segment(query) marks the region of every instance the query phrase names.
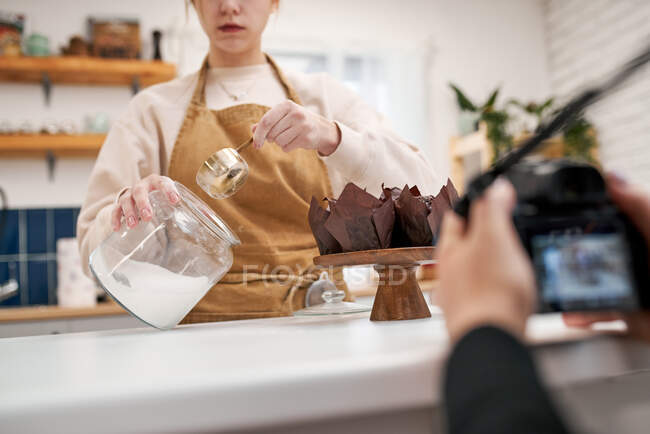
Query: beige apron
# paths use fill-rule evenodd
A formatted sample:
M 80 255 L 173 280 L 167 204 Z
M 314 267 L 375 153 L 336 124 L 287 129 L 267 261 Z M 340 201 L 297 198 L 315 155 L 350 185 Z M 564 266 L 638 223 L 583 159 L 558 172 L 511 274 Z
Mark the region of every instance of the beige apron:
M 303 308 L 306 289 L 314 279 L 313 257 L 319 253 L 308 223 L 308 210 L 312 195 L 318 198 L 333 195 L 325 165 L 314 150 L 298 149 L 286 154 L 278 145 L 268 143 L 261 149 L 248 148 L 241 152 L 250 169 L 249 177 L 240 191 L 230 198 L 217 200 L 211 198 L 195 183 L 196 171 L 208 157 L 221 148 L 236 146 L 251 137 L 251 126 L 259 121 L 270 108 L 254 104 L 243 104 L 216 111 L 207 109 L 205 101 L 205 86 L 208 65 L 207 58 L 201 69 L 196 87 L 172 153 L 168 172 L 169 177 L 185 185 L 212 207 L 240 238 L 242 244 L 233 248 L 234 260 L 232 268 L 206 295 L 181 323 L 192 323 L 291 315 L 291 311 Z M 267 56 L 268 61 L 277 75 L 290 100 L 300 105 L 299 98 L 273 60 Z M 341 279 L 337 279 L 337 286 L 345 286 Z

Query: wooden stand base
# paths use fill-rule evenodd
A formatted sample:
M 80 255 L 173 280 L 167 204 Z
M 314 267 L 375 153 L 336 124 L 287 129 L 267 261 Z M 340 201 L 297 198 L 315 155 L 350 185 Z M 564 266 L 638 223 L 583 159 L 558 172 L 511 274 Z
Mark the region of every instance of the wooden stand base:
M 370 319 L 376 321 L 406 320 L 432 317 L 416 278 L 415 271 L 418 265 L 434 262 L 434 247 L 413 247 L 353 252 L 320 256 L 313 259 L 317 266 L 343 266 L 374 265 L 375 270 L 379 273 L 379 283 Z
M 379 283 L 372 310 L 370 320 L 375 321 L 418 319 L 432 317 L 417 281 L 415 273 L 416 265 L 375 265 L 375 269 L 379 275 Z

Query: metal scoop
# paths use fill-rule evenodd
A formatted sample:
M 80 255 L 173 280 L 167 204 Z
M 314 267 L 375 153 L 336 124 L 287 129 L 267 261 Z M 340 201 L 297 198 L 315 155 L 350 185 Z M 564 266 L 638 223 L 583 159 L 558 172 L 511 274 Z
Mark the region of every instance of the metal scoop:
M 243 185 L 248 177 L 249 169 L 245 160 L 241 157 L 240 152 L 254 142 L 252 137 L 236 148 L 224 148 L 216 152 L 209 157 L 198 170 L 196 177 L 197 184 L 211 197 L 215 199 L 222 199 L 230 197 L 238 191 Z

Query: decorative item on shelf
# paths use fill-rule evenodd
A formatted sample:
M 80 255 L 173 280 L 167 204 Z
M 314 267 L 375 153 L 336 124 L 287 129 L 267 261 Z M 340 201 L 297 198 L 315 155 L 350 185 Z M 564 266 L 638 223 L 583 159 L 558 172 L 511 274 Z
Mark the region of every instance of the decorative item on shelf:
M 62 121 L 59 123 L 59 133 L 69 135 L 73 135 L 78 134 L 78 131 L 76 123 L 72 120 L 71 119 L 67 119 Z
M 68 46 L 61 47 L 61 51 L 64 56 L 75 56 L 84 57 L 89 56 L 90 52 L 90 48 L 88 43 L 79 35 L 73 35 L 69 41 Z
M 23 30 L 24 30 L 25 19 L 24 15 L 11 13 L 0 12 L 0 56 L 11 56 L 16 57 L 21 55 L 21 47 Z
M 59 121 L 52 119 L 46 119 L 42 124 L 40 128 L 37 132 L 41 134 L 49 135 L 53 135 L 62 134 L 72 135 L 77 133 L 77 129 L 73 120 L 67 119 L 63 121 Z
M 0 135 L 35 135 L 39 134 L 46 135 L 74 135 L 78 133 L 78 129 L 76 123 L 70 119 L 59 121 L 52 119 L 47 119 L 41 123 L 30 120 L 24 120 L 19 123 L 17 128 L 9 119 L 2 119 L 0 122 Z
M 155 30 L 152 32 L 152 36 L 154 47 L 154 49 L 153 60 L 162 61 L 161 48 L 161 44 L 162 32 L 159 30 Z
M 19 125 L 17 131 L 20 134 L 37 134 L 39 130 L 39 129 L 35 122 L 30 120 L 23 120 Z
M 41 127 L 39 132 L 42 134 L 58 134 L 59 132 L 59 127 L 56 121 L 57 120 L 49 119 L 44 121 L 42 127 Z
M 131 59 L 140 58 L 141 48 L 140 29 L 138 20 L 132 19 L 103 19 L 90 17 L 88 20 L 89 32 L 92 43 L 92 54 L 97 57 Z
M 38 57 L 46 57 L 50 55 L 49 38 L 44 35 L 36 33 L 32 33 L 26 38 L 25 45 L 25 54 L 29 56 Z
M 0 135 L 7 135 L 12 134 L 14 133 L 14 129 L 12 123 L 7 119 L 3 119 L 1 120 L 0 121 Z
M 85 132 L 93 134 L 105 134 L 109 132 L 110 126 L 110 120 L 107 114 L 102 112 L 85 116 Z

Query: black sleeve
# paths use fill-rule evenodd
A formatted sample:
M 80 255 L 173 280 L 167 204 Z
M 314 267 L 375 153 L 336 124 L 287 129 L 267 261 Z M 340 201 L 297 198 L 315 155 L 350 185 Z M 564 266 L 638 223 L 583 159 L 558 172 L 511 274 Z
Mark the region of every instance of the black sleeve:
M 568 430 L 553 406 L 547 393 L 541 385 L 532 360 L 526 348 L 515 338 L 501 329 L 493 327 L 481 327 L 470 332 L 457 343 L 447 363 L 444 391 L 448 430 L 452 434 L 493 433 L 567 433 Z

